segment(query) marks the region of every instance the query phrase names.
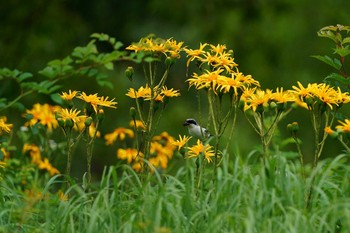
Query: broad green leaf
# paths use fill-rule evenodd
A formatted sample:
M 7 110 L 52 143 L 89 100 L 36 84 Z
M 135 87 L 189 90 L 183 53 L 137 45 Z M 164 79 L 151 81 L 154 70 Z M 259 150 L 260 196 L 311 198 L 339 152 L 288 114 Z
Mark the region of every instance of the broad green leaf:
M 311 56 L 333 67 L 338 70 L 340 70 L 341 66 L 342 66 L 340 61 L 337 59 L 333 59 L 326 55 L 325 56 L 317 55 L 313 55 L 315 56 Z

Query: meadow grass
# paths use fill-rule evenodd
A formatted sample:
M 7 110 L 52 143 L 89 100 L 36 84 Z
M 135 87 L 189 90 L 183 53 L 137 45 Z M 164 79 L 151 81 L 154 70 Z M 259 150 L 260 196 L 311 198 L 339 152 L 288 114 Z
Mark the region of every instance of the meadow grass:
M 61 175 L 53 177 L 47 184 L 39 196 L 27 196 L 12 186 L 10 182 L 1 182 L 0 232 L 158 232 L 245 232 L 249 233 L 260 232 L 346 232 L 350 227 L 350 212 L 349 183 L 350 167 L 347 163 L 348 155 L 340 155 L 334 159 L 322 161 L 309 174 L 305 182 L 300 173 L 300 166 L 294 161 L 288 160 L 280 155 L 272 158 L 267 169 L 259 163 L 254 162 L 255 152 L 244 159 L 238 157 L 224 160 L 218 169 L 214 180 L 210 173 L 212 169 L 207 169 L 198 188 L 195 165 L 190 160 L 173 175 L 163 174 L 156 171 L 151 175 L 143 177 L 136 173 L 127 165 L 106 168 L 101 181 L 94 186 L 92 192 L 86 193 L 80 185 L 73 185 L 66 192 L 68 200 L 60 200 L 57 196 L 50 194 L 63 179 Z M 315 176 L 311 206 L 307 208 L 305 198 L 313 176 Z

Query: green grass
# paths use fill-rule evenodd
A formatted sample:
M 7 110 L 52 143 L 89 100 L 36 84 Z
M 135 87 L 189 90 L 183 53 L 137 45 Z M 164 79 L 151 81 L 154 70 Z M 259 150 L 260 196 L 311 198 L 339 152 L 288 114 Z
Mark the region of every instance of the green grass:
M 322 161 L 313 171 L 307 168 L 308 177 L 305 182 L 300 174 L 300 167 L 295 161 L 287 160 L 280 156 L 272 157 L 268 171 L 252 159 L 255 155 L 253 153 L 244 159 L 237 157 L 223 162 L 217 171 L 217 175 L 213 181 L 210 166 L 205 172 L 199 188 L 197 184 L 195 165 L 190 160 L 173 175 L 161 174 L 157 172 L 148 177 L 141 177 L 127 166 L 107 167 L 100 183 L 95 184 L 94 191 L 86 194 L 79 185 L 71 186 L 66 193 L 71 197 L 66 201 L 61 201 L 53 195 L 46 198 L 27 198 L 7 181 L 1 180 L 0 232 L 115 232 L 244 232 L 248 233 L 263 232 L 346 232 L 350 227 L 350 189 L 349 180 L 350 174 L 349 155 L 341 155 L 331 160 Z M 43 190 L 43 194 L 52 192 L 55 186 L 60 184 L 62 177 L 56 176 L 51 179 Z M 315 176 L 314 190 L 310 207 L 306 208 L 306 197 L 312 176 Z

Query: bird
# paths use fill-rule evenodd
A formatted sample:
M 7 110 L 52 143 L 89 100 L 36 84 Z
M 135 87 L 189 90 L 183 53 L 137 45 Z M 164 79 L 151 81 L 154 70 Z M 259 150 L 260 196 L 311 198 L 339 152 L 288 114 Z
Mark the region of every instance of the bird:
M 187 127 L 190 135 L 199 139 L 207 139 L 211 136 L 212 136 L 208 130 L 200 126 L 195 119 L 191 118 L 188 119 L 187 118 L 183 124 L 183 125 Z

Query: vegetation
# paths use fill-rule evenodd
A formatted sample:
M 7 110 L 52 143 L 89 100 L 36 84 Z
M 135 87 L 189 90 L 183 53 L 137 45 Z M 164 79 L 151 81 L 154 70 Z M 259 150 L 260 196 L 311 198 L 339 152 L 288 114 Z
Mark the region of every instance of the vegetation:
M 193 49 L 174 39 L 163 39 L 151 34 L 125 47 L 110 35 L 94 33 L 86 46 L 77 47 L 65 58 L 51 61 L 38 72 L 44 80 L 33 79 L 34 74 L 6 68 L 0 69 L 0 79 L 17 84 L 19 91 L 15 99 L 4 96 L 0 99 L 0 125 L 1 147 L 0 179 L 1 231 L 8 232 L 342 232 L 348 228 L 349 166 L 348 162 L 350 122 L 340 110 L 350 102 L 347 60 L 350 50 L 349 26 L 337 25 L 321 28 L 319 36 L 331 39 L 335 45 L 333 57 L 327 55 L 314 57 L 336 69 L 323 82 L 303 84 L 296 80 L 297 84 L 287 91 L 281 87 L 274 89 L 263 89 L 258 80 L 240 71 L 234 57 L 234 52 L 222 44 L 200 43 L 199 48 Z M 194 93 L 198 108 L 199 120 L 208 129 L 213 129 L 213 136 L 206 138 L 195 138 L 180 134 L 178 139 L 159 127 L 164 112 L 175 104 L 173 100 L 180 97 L 180 91 L 167 86 L 172 69 L 181 69 L 178 62 L 184 54 L 187 60 L 186 64 L 188 91 Z M 118 107 L 115 96 L 111 98 L 102 93 L 88 93 L 83 86 L 76 86 L 73 90 L 65 86 L 66 80 L 74 78 L 93 78 L 100 87 L 115 88 L 107 72 L 125 66 L 125 75 L 129 82 L 129 87 L 125 92 L 125 98 L 130 98 L 127 127 L 118 127 L 106 133 L 99 130 L 109 115 L 113 119 L 113 111 Z M 312 163 L 305 163 L 305 154 L 302 141 L 299 137 L 300 128 L 298 123 L 293 117 L 287 127 L 291 137 L 280 139 L 279 132 L 282 120 L 287 120 L 292 111 L 304 111 L 309 112 L 313 141 Z M 238 116 L 243 116 L 262 142 L 247 155 L 234 150 L 229 146 L 233 139 Z M 116 148 L 117 164 L 105 167 L 102 177 L 93 177 L 94 149 L 99 137 L 104 138 L 105 144 Z M 339 141 L 344 148 L 344 153 L 324 160 L 320 160 L 327 138 Z M 77 178 L 71 175 L 76 168 L 74 159 L 82 143 L 86 160 L 83 176 Z M 27 95 L 43 94 L 56 104 L 34 103 L 32 109 L 26 109 L 23 101 Z M 6 116 L 15 110 L 25 120 L 23 125 Z M 291 144 L 296 148 L 291 151 L 283 149 L 283 144 Z

